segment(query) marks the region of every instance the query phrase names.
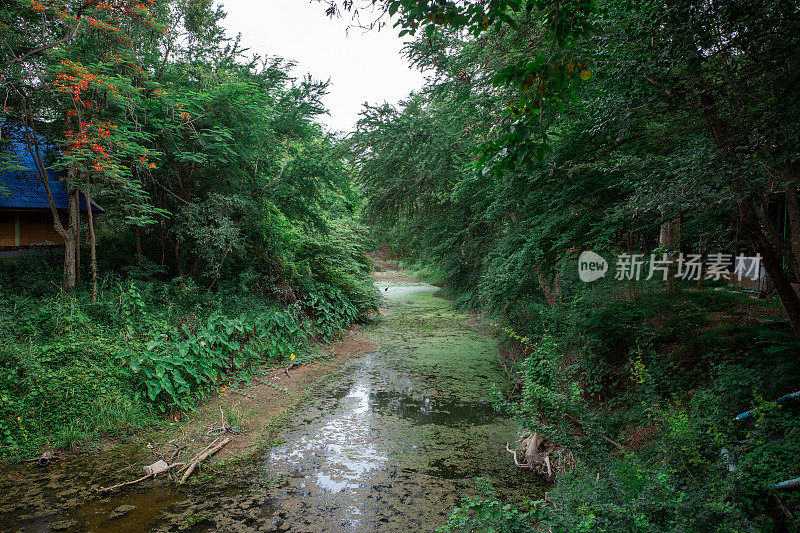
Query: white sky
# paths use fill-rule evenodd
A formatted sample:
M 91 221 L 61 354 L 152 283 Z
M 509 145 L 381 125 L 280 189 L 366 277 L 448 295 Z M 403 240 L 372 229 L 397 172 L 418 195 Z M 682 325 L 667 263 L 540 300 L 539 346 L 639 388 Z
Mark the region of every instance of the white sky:
M 400 53 L 403 43 L 392 26 L 367 32 L 356 28 L 346 31 L 351 21 L 349 14 L 331 19 L 324 15 L 325 4 L 306 0 L 219 0 L 228 16 L 222 22 L 230 37 L 242 33 L 242 45 L 259 54 L 283 57 L 297 62 L 293 75 L 298 78 L 308 72 L 316 79 L 330 79 L 329 93 L 323 101 L 331 114 L 320 119 L 333 130 L 350 131 L 354 126 L 363 103 L 377 104 L 385 102 L 394 103 L 407 96 L 409 92 L 422 86 L 424 79 L 422 73 L 411 69 Z

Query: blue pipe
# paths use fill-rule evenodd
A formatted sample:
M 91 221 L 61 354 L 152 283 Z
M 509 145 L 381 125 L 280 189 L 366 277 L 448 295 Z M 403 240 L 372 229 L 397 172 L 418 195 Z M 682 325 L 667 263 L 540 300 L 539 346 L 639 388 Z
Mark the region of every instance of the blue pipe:
M 783 396 L 774 401 L 778 403 L 783 403 L 789 400 L 794 399 L 800 399 L 800 390 Z M 740 414 L 733 418 L 734 421 L 741 421 L 749 418 L 759 410 L 757 407 Z
M 800 487 L 800 477 L 788 480 L 773 485 L 773 489 L 787 489 L 791 488 Z

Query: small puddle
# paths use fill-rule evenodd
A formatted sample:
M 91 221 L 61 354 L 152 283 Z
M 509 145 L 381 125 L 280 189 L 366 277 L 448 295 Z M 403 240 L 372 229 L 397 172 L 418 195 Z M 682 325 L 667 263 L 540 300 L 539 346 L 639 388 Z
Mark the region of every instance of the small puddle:
M 0 506 L 0 530 L 49 531 L 54 527 L 72 531 L 213 531 L 217 530 L 316 531 L 431 531 L 442 525 L 462 496 L 477 495 L 476 476 L 491 477 L 499 494 L 511 500 L 541 496 L 530 475 L 515 467 L 503 446 L 520 432 L 515 421 L 493 409 L 489 392 L 493 386 L 501 390 L 508 386 L 499 368 L 495 341 L 464 324 L 465 317 L 453 312 L 448 301 L 435 296 L 436 288 L 424 285 L 390 286 L 384 291 L 390 313 L 366 331 L 380 344 L 381 350 L 352 360 L 318 383 L 278 436 L 282 443 L 204 483 L 178 488 L 165 484 L 152 488 L 135 487 L 103 499 L 82 488 L 106 479 L 114 464 L 102 469 L 89 465 L 68 465 L 78 475 L 40 474 L 12 485 L 0 481 L 5 501 Z

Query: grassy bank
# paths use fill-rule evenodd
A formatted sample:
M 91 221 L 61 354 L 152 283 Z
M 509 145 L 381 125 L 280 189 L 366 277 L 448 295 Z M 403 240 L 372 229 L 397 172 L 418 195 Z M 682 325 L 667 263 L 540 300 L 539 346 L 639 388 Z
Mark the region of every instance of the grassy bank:
M 798 492 L 774 489 L 774 485 L 800 474 L 798 402 L 779 403 L 774 400 L 800 388 L 800 346 L 791 334 L 774 301 L 753 299 L 750 294 L 711 289 L 666 294 L 663 290 L 646 290 L 625 295 L 586 291 L 582 296 L 558 307 L 528 306 L 537 319 L 509 323 L 501 343 L 501 352 L 518 383 L 518 394 L 498 400 L 503 407 L 516 414 L 524 428 L 566 448 L 577 462 L 559 477 L 545 502 L 531 502 L 529 509 L 506 508 L 487 491 L 487 497 L 469 500 L 453 514 L 448 530 L 494 527 L 501 531 L 522 531 L 545 523 L 555 531 L 797 531 Z M 754 408 L 759 410 L 746 420 L 734 421 L 735 415 Z
M 315 343 L 336 340 L 354 322 L 364 320 L 376 302 L 365 270 L 347 279 L 349 287 L 306 279 L 291 289 L 293 302 L 245 293 L 234 294 L 201 290 L 189 282 L 164 282 L 107 276 L 95 303 L 85 286 L 66 296 L 57 290 L 58 272 L 45 263 L 33 261 L 4 262 L 0 300 L 0 457 L 23 458 L 54 449 L 69 447 L 97 436 L 121 435 L 147 427 L 164 424 L 180 412 L 190 410 L 222 387 L 249 379 L 256 370 L 288 360 L 299 362 L 310 360 Z

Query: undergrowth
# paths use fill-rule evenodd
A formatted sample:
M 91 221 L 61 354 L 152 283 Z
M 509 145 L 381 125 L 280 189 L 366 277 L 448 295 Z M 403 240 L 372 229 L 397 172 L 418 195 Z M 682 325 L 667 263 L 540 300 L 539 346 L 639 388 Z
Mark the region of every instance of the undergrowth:
M 546 526 L 555 531 L 799 531 L 796 511 L 800 506 L 798 491 L 776 489 L 773 485 L 800 475 L 800 426 L 800 402 L 775 402 L 778 397 L 800 389 L 800 347 L 783 320 L 773 317 L 778 311 L 771 302 L 756 301 L 745 294 L 710 289 L 672 294 L 652 290 L 624 298 L 589 294 L 557 309 L 539 305 L 538 319 L 507 328 L 503 344 L 517 348 L 505 352 L 519 356 L 510 362 L 519 384 L 519 394 L 500 401 L 503 408 L 515 414 L 523 427 L 568 447 L 577 460 L 577 466 L 559 478 L 547 498 L 530 509 L 514 509 L 489 492 L 485 498 L 471 499 L 454 511 L 446 530 L 473 531 L 517 531 Z M 757 413 L 743 421 L 734 421 L 735 415 L 754 408 Z M 603 436 L 621 444 L 621 450 L 608 443 Z
M 162 281 L 104 276 L 97 302 L 92 304 L 88 287 L 81 285 L 69 296 L 58 292 L 59 271 L 35 259 L 0 262 L 3 271 L 0 284 L 0 457 L 11 458 L 25 457 L 50 449 L 78 444 L 93 436 L 125 433 L 161 423 L 167 411 L 191 409 L 224 383 L 244 381 L 263 363 L 307 359 L 314 342 L 332 340 L 375 308 L 376 296 L 364 266 L 339 252 L 335 261 L 324 268 L 314 264 L 296 275 L 291 303 L 247 292 L 211 293 L 186 280 Z

